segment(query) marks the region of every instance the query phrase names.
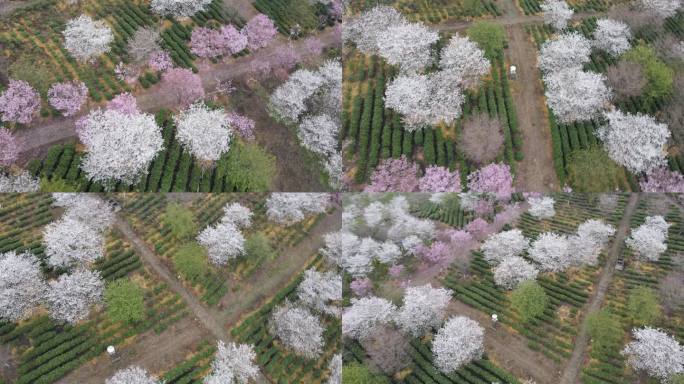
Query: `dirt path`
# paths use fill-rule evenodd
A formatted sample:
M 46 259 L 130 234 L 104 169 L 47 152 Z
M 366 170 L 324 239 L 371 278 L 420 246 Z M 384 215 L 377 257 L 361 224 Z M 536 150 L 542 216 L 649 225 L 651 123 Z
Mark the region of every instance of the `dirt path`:
M 195 320 L 216 339 L 226 342 L 230 340 L 228 333 L 222 326 L 220 318 L 215 311 L 205 308 L 195 296 L 191 293 L 177 280 L 156 255 L 132 229 L 126 221 L 119 216 L 115 221 L 114 226 L 131 244 L 137 253 L 147 265 L 151 267 L 169 286 L 173 291 L 180 295 L 195 316 Z M 264 376 L 260 374 L 255 381 L 259 384 L 265 384 L 269 382 Z M 156 349 L 145 346 L 148 355 L 154 355 L 158 353 Z M 176 343 L 172 338 L 171 340 L 172 345 Z M 154 350 L 154 354 L 149 352 Z
M 489 315 L 456 300 L 452 300 L 447 310 L 449 315 L 464 315 L 478 322 L 485 330 L 485 350 L 489 358 L 501 367 L 519 378 L 531 379 L 540 384 L 548 384 L 556 382 L 560 372 L 560 367 L 552 360 L 541 353 L 530 349 L 525 338 L 510 331 L 500 323 L 494 330 Z
M 515 65 L 518 70 L 518 79 L 510 82 L 512 95 L 517 109 L 519 128 L 522 134 L 522 147 L 523 159 L 518 165 L 514 182 L 516 190 L 542 192 L 558 191 L 561 187 L 554 169 L 551 134 L 545 102 L 543 96 L 544 92 L 540 77 L 540 73 L 536 65 L 537 57 L 537 48 L 524 29 L 524 25 L 543 23 L 543 15 L 523 15 L 512 0 L 504 0 L 501 4 L 503 16 L 489 20 L 505 27 L 508 41 L 508 48 L 505 52 L 505 58 L 508 65 Z M 467 21 L 448 21 L 437 26 L 442 31 L 459 31 L 467 29 L 473 22 Z M 585 18 L 600 15 L 600 13 L 581 13 L 574 15 L 573 20 L 579 21 Z
M 0 19 L 7 16 L 11 16 L 11 13 L 19 9 L 27 7 L 36 3 L 40 0 L 28 0 L 8 1 L 4 1 L 0 0 Z
M 580 384 L 580 378 L 579 374 L 585 358 L 587 345 L 589 341 L 587 315 L 598 312 L 601 308 L 614 273 L 617 260 L 624 246 L 624 241 L 630 229 L 630 221 L 640 197 L 639 194 L 631 194 L 610 249 L 608 253 L 606 263 L 601 273 L 597 288 L 589 299 L 589 303 L 587 307 L 583 312 L 584 318 L 578 335 L 574 342 L 574 349 L 570 359 L 564 369 L 560 384 Z
M 4 380 L 8 382 L 12 382 L 17 376 L 17 363 L 12 354 L 11 347 L 7 344 L 0 344 L 0 380 L 4 379 Z
M 512 25 L 505 27 L 510 47 L 506 50 L 506 60 L 509 65 L 517 65 L 518 78 L 510 82 L 512 95 L 517 109 L 519 128 L 522 134 L 522 151 L 524 158 L 518 165 L 515 180 L 516 190 L 521 190 L 540 192 L 559 191 L 560 187 L 554 168 L 551 133 L 545 102 L 543 97 L 544 91 L 540 77 L 540 73 L 536 65 L 537 57 L 537 48 L 521 25 Z
M 100 384 L 110 377 L 117 371 L 132 365 L 140 366 L 154 374 L 159 374 L 173 368 L 182 362 L 202 339 L 212 339 L 204 327 L 191 317 L 186 317 L 163 332 L 159 334 L 149 331 L 143 335 L 133 343 L 119 348 L 120 361 L 112 362 L 107 354 L 102 354 L 94 360 L 80 367 L 57 382 L 57 384 L 84 383 Z
M 180 281 L 175 278 L 170 270 L 163 264 L 159 258 L 133 230 L 127 222 L 119 216 L 114 223 L 114 227 L 129 241 L 134 248 L 136 252 L 148 266 L 152 268 L 169 286 L 171 290 L 180 295 L 197 319 L 216 339 L 226 341 L 227 339 L 227 333 L 222 326 L 210 312 L 208 309 L 203 306 L 196 296 L 187 290 Z
M 85 110 L 81 114 L 68 118 L 61 117 L 53 119 L 45 124 L 37 124 L 25 129 L 18 130 L 15 135 L 22 144 L 22 150 L 19 157 L 21 164 L 45 154 L 50 146 L 57 144 L 76 140 L 75 125 L 76 120 L 89 112 Z M 202 78 L 205 90 L 208 94 L 213 91 L 219 81 L 238 79 L 243 78 L 252 72 L 252 62 L 256 60 L 274 60 L 278 55 L 278 48 L 290 43 L 286 38 L 279 36 L 277 40 L 266 47 L 252 54 L 228 60 L 214 65 L 204 66 L 200 69 L 199 74 Z M 160 84 L 135 93 L 140 109 L 146 112 L 155 112 L 162 108 L 174 105 L 173 97 L 160 91 Z M 320 39 L 324 47 L 333 47 L 340 44 L 339 37 L 331 27 L 315 36 Z M 312 56 L 301 39 L 291 44 L 303 60 Z M 266 114 L 264 105 L 257 113 Z M 260 127 L 256 126 L 257 132 Z
M 231 292 L 224 296 L 218 305 L 223 309 L 220 316 L 223 324 L 230 328 L 238 322 L 242 316 L 258 308 L 290 282 L 292 278 L 302 271 L 309 260 L 324 243 L 323 237 L 326 233 L 339 230 L 341 223 L 341 208 L 323 217 L 309 233 L 306 238 L 294 247 L 286 249 L 275 259 L 266 263 L 258 268 L 258 270 L 245 281 L 228 281 L 227 286 L 240 286 L 239 292 Z
M 142 260 L 162 278 L 172 290 L 180 295 L 194 315 L 194 323 L 187 326 L 202 329 L 216 340 L 230 341 L 228 330 L 243 316 L 261 306 L 264 302 L 289 283 L 292 277 L 301 271 L 308 260 L 323 244 L 323 234 L 339 229 L 341 221 L 341 210 L 337 209 L 330 214 L 323 217 L 311 230 L 306 239 L 293 247 L 283 250 L 278 258 L 264 265 L 246 281 L 228 283 L 231 287 L 240 284 L 241 290 L 237 292 L 228 292 L 216 308 L 207 308 L 179 281 L 154 252 L 134 231 L 124 219 L 117 217 L 114 226 L 131 244 Z M 157 361 L 166 361 L 166 358 L 151 356 L 135 357 L 137 353 L 132 353 L 128 364 L 133 363 L 145 366 L 155 366 Z M 150 351 L 173 349 L 175 335 L 169 338 L 169 348 L 150 346 L 149 341 L 137 342 L 132 351 L 143 350 Z M 267 378 L 260 376 L 257 383 L 267 383 Z M 119 368 L 108 368 L 108 375 Z M 156 352 L 149 355 L 162 355 Z M 81 381 L 65 381 L 69 382 L 83 382 Z

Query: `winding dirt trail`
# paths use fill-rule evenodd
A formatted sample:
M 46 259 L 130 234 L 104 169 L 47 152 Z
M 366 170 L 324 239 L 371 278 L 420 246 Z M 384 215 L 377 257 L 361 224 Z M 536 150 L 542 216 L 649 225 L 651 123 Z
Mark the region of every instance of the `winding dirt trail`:
M 341 222 L 341 209 L 337 209 L 322 218 L 310 231 L 306 239 L 295 246 L 282 251 L 278 258 L 267 263 L 247 280 L 239 282 L 243 288 L 238 292 L 228 292 L 217 307 L 208 308 L 180 282 L 143 239 L 137 235 L 128 222 L 118 216 L 113 226 L 133 247 L 144 263 L 166 283 L 171 290 L 180 295 L 192 313 L 160 334 L 150 331 L 143 335 L 133 343 L 119 348 L 121 359 L 113 363 L 107 356 L 103 355 L 74 371 L 59 381 L 58 384 L 80 383 L 89 384 L 101 383 L 120 369 L 133 365 L 141 366 L 153 373 L 165 372 L 183 361 L 201 340 L 209 340 L 213 343 L 217 340 L 229 342 L 231 338 L 228 331 L 244 316 L 258 308 L 290 282 L 293 276 L 301 272 L 314 253 L 324 243 L 323 236 L 327 232 L 338 230 Z M 261 374 L 256 382 L 260 384 L 270 383 L 267 378 Z M 179 194 L 173 198 L 190 198 L 185 194 Z M 238 283 L 229 281 L 228 286 Z
M 580 384 L 580 373 L 585 357 L 589 339 L 587 319 L 588 315 L 598 312 L 601 308 L 603 303 L 610 283 L 614 274 L 617 260 L 624 246 L 624 241 L 630 229 L 630 221 L 636 207 L 640 198 L 639 194 L 630 194 L 630 198 L 626 206 L 615 236 L 607 255 L 607 259 L 598 282 L 597 288 L 589 299 L 589 303 L 583 312 L 584 317 L 578 334 L 574 342 L 574 348 L 570 359 L 566 365 L 560 380 L 560 384 Z

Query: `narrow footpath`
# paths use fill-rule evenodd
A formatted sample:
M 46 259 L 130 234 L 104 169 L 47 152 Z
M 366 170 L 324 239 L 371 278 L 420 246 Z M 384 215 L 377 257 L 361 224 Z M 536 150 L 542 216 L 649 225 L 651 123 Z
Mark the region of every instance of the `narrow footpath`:
M 640 194 L 631 194 L 618 227 L 617 231 L 607 255 L 608 256 L 600 276 L 597 288 L 593 294 L 589 299 L 589 303 L 583 313 L 584 317 L 581 326 L 580 331 L 574 342 L 574 349 L 570 359 L 565 367 L 559 384 L 580 384 L 580 372 L 584 362 L 589 341 L 588 327 L 587 320 L 588 315 L 598 312 L 602 306 L 610 283 L 615 272 L 617 260 L 623 249 L 625 239 L 630 231 L 630 221 L 636 207 L 640 198 Z

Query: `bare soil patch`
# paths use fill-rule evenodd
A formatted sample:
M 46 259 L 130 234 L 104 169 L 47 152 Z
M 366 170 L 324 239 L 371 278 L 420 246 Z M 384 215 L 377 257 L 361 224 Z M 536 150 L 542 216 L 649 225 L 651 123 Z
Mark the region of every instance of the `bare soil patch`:
M 211 339 L 212 337 L 199 322 L 191 317 L 186 317 L 163 332 L 159 334 L 149 331 L 144 334 L 134 343 L 121 347 L 118 351 L 120 359 L 114 362 L 104 353 L 96 359 L 81 367 L 57 382 L 58 384 L 81 383 L 101 384 L 118 370 L 133 365 L 139 366 L 154 374 L 162 373 L 178 365 L 196 346 L 202 339 Z

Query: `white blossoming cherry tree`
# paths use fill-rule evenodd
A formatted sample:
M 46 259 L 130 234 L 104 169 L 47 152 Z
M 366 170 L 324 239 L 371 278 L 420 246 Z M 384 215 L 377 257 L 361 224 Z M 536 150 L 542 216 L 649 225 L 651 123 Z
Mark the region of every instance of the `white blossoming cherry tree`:
M 149 114 L 127 114 L 114 110 L 94 110 L 83 121 L 78 132 L 81 142 L 85 145 L 87 153 L 82 160 L 81 167 L 89 179 L 103 183 L 106 187 L 111 189 L 119 182 L 128 185 L 136 183 L 148 170 L 150 163 L 163 148 L 163 141 L 161 129 L 156 123 L 154 117 Z
M 670 224 L 666 222 L 662 216 L 649 216 L 645 218 L 645 222 L 635 229 L 631 230 L 631 236 L 624 241 L 628 247 L 635 251 L 638 257 L 647 261 L 657 261 L 662 254 L 667 250 L 668 229 Z
M 326 211 L 330 203 L 330 196 L 325 193 L 272 193 L 269 197 L 266 203 L 267 209 L 267 215 L 269 219 L 279 224 L 288 225 L 292 225 L 305 219 L 308 215 L 322 213 Z
M 105 380 L 105 384 L 163 384 L 152 376 L 144 369 L 140 367 L 136 366 L 132 366 L 127 368 L 119 370 L 109 379 Z
M 80 15 L 82 16 L 69 20 L 63 33 L 65 39 L 64 44 L 65 49 L 75 58 L 80 61 L 92 61 L 110 50 L 110 45 L 114 39 L 113 31 L 107 26 L 106 22 L 101 20 L 95 21 L 87 15 Z
M 202 101 L 193 104 L 173 118 L 177 129 L 176 136 L 178 140 L 205 168 L 210 166 L 220 159 L 223 154 L 228 152 L 233 134 L 233 131 L 229 123 L 228 117 L 222 108 L 215 109 L 211 109 Z
M 151 0 L 151 8 L 154 13 L 164 16 L 171 16 L 179 18 L 188 17 L 192 16 L 196 13 L 205 10 L 213 0 Z
M 627 363 L 635 370 L 644 372 L 651 376 L 659 379 L 665 383 L 675 375 L 684 373 L 684 347 L 674 338 L 661 330 L 648 327 L 632 330 L 633 340 L 623 349 L 622 354 L 627 356 Z
M 12 321 L 18 321 L 31 315 L 42 299 L 47 289 L 47 287 L 44 281 L 37 257 L 29 253 L 16 254 L 15 250 L 0 254 L 0 298 L 0 318 Z
M 450 73 L 457 78 L 461 79 L 467 87 L 473 88 L 479 85 L 481 78 L 489 73 L 491 65 L 484 52 L 478 45 L 467 37 L 462 37 L 456 34 L 442 50 L 439 64 L 441 69 Z
M 98 272 L 80 269 L 70 274 L 61 275 L 57 280 L 50 281 L 45 297 L 45 301 L 49 309 L 50 317 L 56 320 L 74 324 L 87 318 L 93 305 L 101 302 L 105 284 Z
M 485 260 L 491 264 L 499 264 L 508 258 L 521 255 L 529 246 L 529 239 L 525 238 L 520 229 L 513 229 L 511 230 L 505 231 L 489 236 L 483 243 L 480 248 L 484 255 Z
M 508 290 L 514 289 L 521 283 L 530 280 L 535 280 L 539 272 L 535 266 L 519 256 L 515 256 L 504 259 L 499 265 L 494 268 L 494 280 L 497 286 L 501 287 Z
M 539 267 L 542 271 L 559 272 L 564 270 L 572 264 L 569 254 L 569 242 L 567 236 L 551 232 L 547 232 L 539 235 L 532 244 L 528 252 L 529 257 L 538 263 Z
M 59 268 L 86 267 L 90 265 L 104 255 L 104 241 L 103 234 L 96 228 L 72 216 L 66 216 L 45 226 L 43 233 L 43 244 L 45 247 L 45 253 L 48 258 L 47 262 L 50 266 Z
M 544 21 L 546 24 L 550 25 L 555 29 L 560 31 L 566 28 L 574 13 L 574 12 L 564 0 L 545 0 L 540 6 L 543 13 Z
M 552 197 L 548 196 L 542 196 L 540 197 L 529 197 L 527 200 L 530 205 L 528 212 L 534 217 L 540 219 L 547 219 L 552 218 L 555 214 L 555 208 L 554 210 L 555 201 Z
M 335 304 L 335 302 L 342 300 L 342 276 L 331 271 L 325 272 L 320 272 L 313 269 L 307 269 L 304 274 L 304 278 L 297 288 L 297 293 L 298 299 L 314 312 L 319 313 L 323 313 L 336 316 L 340 316 L 340 309 Z
M 221 220 L 223 222 L 227 222 L 232 223 L 239 228 L 247 228 L 251 227 L 252 223 L 251 219 L 253 215 L 253 213 L 249 208 L 244 206 L 237 202 L 232 203 L 228 204 L 223 208 L 224 215 Z
M 449 319 L 437 333 L 432 344 L 432 350 L 434 357 L 434 364 L 441 371 L 448 374 L 458 369 L 462 366 L 482 356 L 484 352 L 484 329 L 475 321 L 463 316 L 458 316 Z
M 272 316 L 270 324 L 270 333 L 275 336 L 288 348 L 298 355 L 302 356 L 309 359 L 314 359 L 321 355 L 324 344 L 323 335 L 324 329 L 317 317 L 304 307 L 300 306 L 296 306 L 287 302 L 274 310 Z
M 244 344 L 237 344 L 232 342 L 227 344 L 220 340 L 217 345 L 217 351 L 214 359 L 211 364 L 211 373 L 203 379 L 204 384 L 224 384 L 228 383 L 245 384 L 259 376 L 259 368 L 254 362 L 256 358 L 256 354 L 252 345 Z
M 648 172 L 666 165 L 666 145 L 671 135 L 667 125 L 659 123 L 653 117 L 639 113 L 635 114 L 630 114 L 617 110 L 604 113 L 609 123 L 598 130 L 598 137 L 602 140 L 604 149 L 615 162 L 626 167 L 630 171 L 636 173 Z
M 623 22 L 616 20 L 606 18 L 597 20 L 597 26 L 593 34 L 593 39 L 592 43 L 594 47 L 605 51 L 612 56 L 618 56 L 631 48 L 630 40 L 632 36 L 629 26 Z
M 452 291 L 444 288 L 434 288 L 429 284 L 419 286 L 406 288 L 402 306 L 396 314 L 395 321 L 402 330 L 414 337 L 419 337 L 431 329 L 439 326 L 442 322 L 445 316 L 446 307 L 451 299 Z
M 362 340 L 372 334 L 374 329 L 378 326 L 390 323 L 394 320 L 397 310 L 396 306 L 384 298 L 374 297 L 366 297 L 359 299 L 351 299 L 351 306 L 346 308 L 342 315 L 342 334 L 346 337 L 358 340 Z
M 231 222 L 220 222 L 215 225 L 206 227 L 197 237 L 198 243 L 206 249 L 210 261 L 214 264 L 220 266 L 226 265 L 230 261 L 244 254 L 245 248 L 244 249 L 245 239 L 239 228 Z

